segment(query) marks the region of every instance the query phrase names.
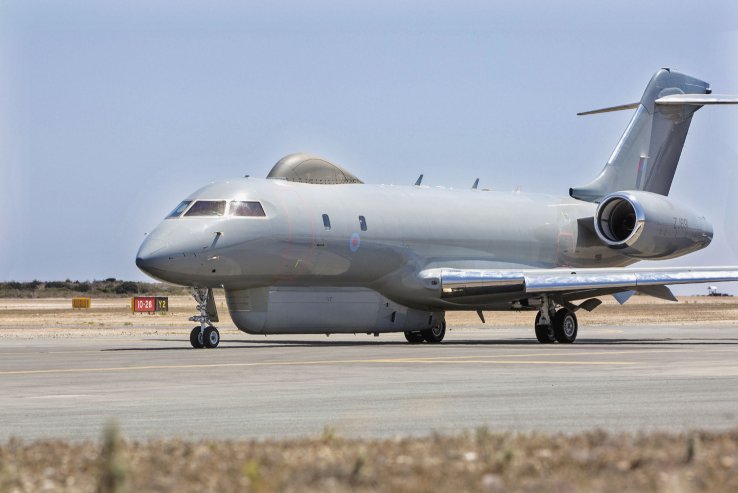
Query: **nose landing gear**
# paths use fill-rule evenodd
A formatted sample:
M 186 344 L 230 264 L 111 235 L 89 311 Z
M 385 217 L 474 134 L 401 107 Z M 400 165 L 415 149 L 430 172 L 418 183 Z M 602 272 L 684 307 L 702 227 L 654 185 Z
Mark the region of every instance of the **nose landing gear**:
M 201 324 L 193 328 L 190 334 L 190 341 L 192 346 L 197 349 L 204 348 L 214 348 L 218 346 L 220 341 L 220 335 L 218 329 L 211 324 L 218 321 L 217 313 L 212 292 L 212 289 L 197 288 L 193 288 L 192 293 L 193 297 L 197 303 L 197 309 L 201 314 L 189 318 L 190 321 L 198 322 Z

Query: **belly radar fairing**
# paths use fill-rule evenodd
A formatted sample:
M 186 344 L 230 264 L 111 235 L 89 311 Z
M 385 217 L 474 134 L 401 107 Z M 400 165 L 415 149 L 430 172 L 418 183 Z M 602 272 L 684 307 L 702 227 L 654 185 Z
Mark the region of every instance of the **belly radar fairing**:
M 217 347 L 220 337 L 212 288 L 223 287 L 230 315 L 238 329 L 251 334 L 403 332 L 410 343 L 439 342 L 445 337 L 445 311 L 456 310 L 490 310 L 534 310 L 536 338 L 542 343 L 573 343 L 579 330 L 575 311 L 596 309 L 602 296 L 612 295 L 623 302 L 633 291 L 673 300 L 668 284 L 738 280 L 737 267 L 669 268 L 637 269 L 628 266 L 642 259 L 656 260 L 679 257 L 708 246 L 713 236 L 708 221 L 667 196 L 694 111 L 705 105 L 738 103 L 738 98 L 712 95 L 706 82 L 663 68 L 652 77 L 640 102 L 593 112 L 635 109 L 634 116 L 600 175 L 591 184 L 570 190 L 569 196 L 497 192 L 479 189 L 456 190 L 422 186 L 367 185 L 343 168 L 317 156 L 294 154 L 279 160 L 266 179 L 244 178 L 207 185 L 183 200 L 144 241 L 135 260 L 140 269 L 159 280 L 191 287 L 199 306 L 191 336 L 193 347 Z

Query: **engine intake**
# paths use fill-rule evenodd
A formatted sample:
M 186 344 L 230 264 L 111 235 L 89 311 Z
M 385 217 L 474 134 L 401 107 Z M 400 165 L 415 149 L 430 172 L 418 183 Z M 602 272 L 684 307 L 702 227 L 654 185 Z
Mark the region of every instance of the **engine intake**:
M 645 191 L 623 191 L 607 195 L 600 203 L 595 213 L 594 222 L 595 231 L 603 243 L 629 257 L 644 259 L 664 259 L 678 257 L 705 247 L 711 242 L 713 232 L 711 226 L 704 217 L 698 216 L 685 208 L 674 204 L 665 196 Z

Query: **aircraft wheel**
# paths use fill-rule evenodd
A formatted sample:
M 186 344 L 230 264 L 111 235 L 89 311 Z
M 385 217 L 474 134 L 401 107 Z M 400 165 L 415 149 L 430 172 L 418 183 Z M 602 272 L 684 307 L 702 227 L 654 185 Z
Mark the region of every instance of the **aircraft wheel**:
M 445 321 L 430 329 L 421 331 L 422 338 L 429 343 L 440 343 L 443 339 L 445 335 L 446 327 Z
M 572 343 L 576 340 L 578 329 L 578 324 L 576 316 L 572 311 L 562 308 L 556 312 L 553 321 L 553 327 L 555 339 L 560 343 Z
M 207 348 L 216 348 L 220 342 L 220 338 L 219 331 L 214 327 L 209 327 L 205 329 L 203 337 L 204 346 Z
M 190 339 L 191 345 L 195 348 L 199 349 L 204 347 L 204 344 L 201 329 L 198 325 L 192 329 L 190 335 Z
M 408 342 L 412 344 L 422 343 L 424 339 L 422 334 L 419 332 L 404 332 L 405 337 Z
M 539 311 L 535 320 L 535 332 L 537 340 L 541 343 L 547 344 L 548 343 L 552 343 L 556 340 L 553 327 L 552 325 L 541 324 L 540 321 L 541 316 Z

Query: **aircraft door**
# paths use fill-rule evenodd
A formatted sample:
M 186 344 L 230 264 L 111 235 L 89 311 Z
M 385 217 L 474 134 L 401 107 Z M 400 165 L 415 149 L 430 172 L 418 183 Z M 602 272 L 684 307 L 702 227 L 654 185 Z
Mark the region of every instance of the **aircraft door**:
M 315 225 L 315 254 L 314 275 L 319 276 L 335 276 L 345 273 L 350 267 L 351 232 L 346 220 L 347 210 L 340 203 L 313 209 Z

